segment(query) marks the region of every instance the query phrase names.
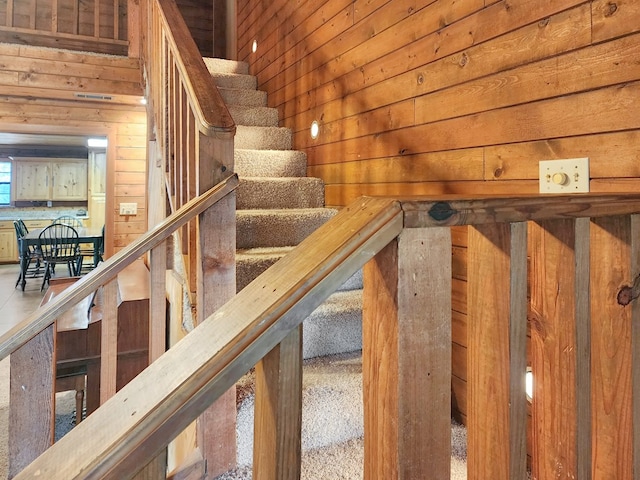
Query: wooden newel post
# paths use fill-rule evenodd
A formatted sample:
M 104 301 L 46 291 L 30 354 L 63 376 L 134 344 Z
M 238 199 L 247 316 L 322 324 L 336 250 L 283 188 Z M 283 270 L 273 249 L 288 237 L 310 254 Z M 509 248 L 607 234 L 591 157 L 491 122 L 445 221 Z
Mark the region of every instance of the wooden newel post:
M 363 333 L 363 368 L 365 448 L 364 479 L 443 480 L 450 478 L 451 428 L 451 237 L 449 227 L 406 229 L 364 267 Z
M 236 226 L 235 222 L 236 192 L 232 192 L 199 216 L 199 245 L 197 302 L 198 308 L 198 325 L 236 294 L 235 265 Z M 207 478 L 212 478 L 236 466 L 236 395 L 234 386 L 224 394 L 198 418 L 198 443 L 207 466 Z M 212 187 L 233 170 L 233 135 L 221 133 L 219 137 L 199 137 L 199 171 L 200 189 L 204 191 Z

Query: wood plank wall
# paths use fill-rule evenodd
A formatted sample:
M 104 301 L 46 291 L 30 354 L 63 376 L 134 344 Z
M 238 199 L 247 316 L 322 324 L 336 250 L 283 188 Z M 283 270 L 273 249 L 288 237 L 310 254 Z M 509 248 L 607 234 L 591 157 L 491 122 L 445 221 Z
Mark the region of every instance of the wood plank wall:
M 591 191 L 638 191 L 640 184 L 640 2 L 636 0 L 361 0 L 274 0 L 269 2 L 250 0 L 238 6 L 238 59 L 248 61 L 261 89 L 267 91 L 270 106 L 278 108 L 282 125 L 294 129 L 295 148 L 308 152 L 308 174 L 325 179 L 327 205 L 343 206 L 360 195 L 419 195 L 457 193 L 538 193 L 538 160 L 589 156 Z M 466 236 L 463 230 L 454 235 L 454 359 L 454 395 L 463 417 L 466 411 Z M 308 135 L 312 120 L 320 122 L 320 136 L 314 140 Z M 257 53 L 251 53 L 252 41 L 259 43 Z
M 111 242 L 106 245 L 107 253 L 114 253 L 146 231 L 146 171 L 147 133 L 146 110 L 139 102 L 143 93 L 138 60 L 122 57 L 91 55 L 34 47 L 0 44 L 0 130 L 34 133 L 48 133 L 95 134 L 108 135 L 113 144 L 109 146 L 108 156 L 113 160 L 106 169 L 114 179 L 106 216 L 114 219 Z M 136 216 L 119 217 L 118 212 L 119 202 L 138 202 L 138 212 Z M 112 101 L 89 101 L 74 97 L 75 93 L 87 95 L 108 93 Z

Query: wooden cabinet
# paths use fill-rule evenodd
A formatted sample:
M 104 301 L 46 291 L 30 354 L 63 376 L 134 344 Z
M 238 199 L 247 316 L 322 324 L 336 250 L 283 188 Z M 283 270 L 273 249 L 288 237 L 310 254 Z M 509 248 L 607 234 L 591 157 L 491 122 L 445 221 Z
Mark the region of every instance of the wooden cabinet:
M 106 198 L 106 151 L 89 151 L 89 180 L 88 203 L 89 219 L 86 225 L 94 227 L 100 227 L 105 224 Z
M 67 159 L 15 158 L 14 201 L 70 201 L 87 200 L 87 159 Z
M 16 236 L 14 227 L 12 221 L 0 221 L 0 263 L 16 262 L 18 258 Z

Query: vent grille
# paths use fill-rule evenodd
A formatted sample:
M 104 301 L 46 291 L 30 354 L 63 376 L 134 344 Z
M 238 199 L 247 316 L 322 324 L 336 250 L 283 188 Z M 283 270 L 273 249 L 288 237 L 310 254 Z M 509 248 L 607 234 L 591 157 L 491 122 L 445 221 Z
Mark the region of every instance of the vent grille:
M 80 99 L 97 100 L 108 101 L 112 100 L 112 96 L 99 94 L 91 94 L 79 93 L 75 93 L 74 95 L 75 97 Z

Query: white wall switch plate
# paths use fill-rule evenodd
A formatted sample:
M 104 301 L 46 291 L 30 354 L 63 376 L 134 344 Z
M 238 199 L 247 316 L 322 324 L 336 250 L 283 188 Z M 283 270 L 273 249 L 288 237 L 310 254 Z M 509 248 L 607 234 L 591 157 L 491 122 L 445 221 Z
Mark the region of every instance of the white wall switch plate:
M 120 203 L 119 206 L 119 214 L 122 216 L 133 215 L 137 215 L 137 203 Z
M 573 159 L 551 160 L 539 161 L 539 193 L 582 193 L 589 192 L 589 158 L 571 158 Z

